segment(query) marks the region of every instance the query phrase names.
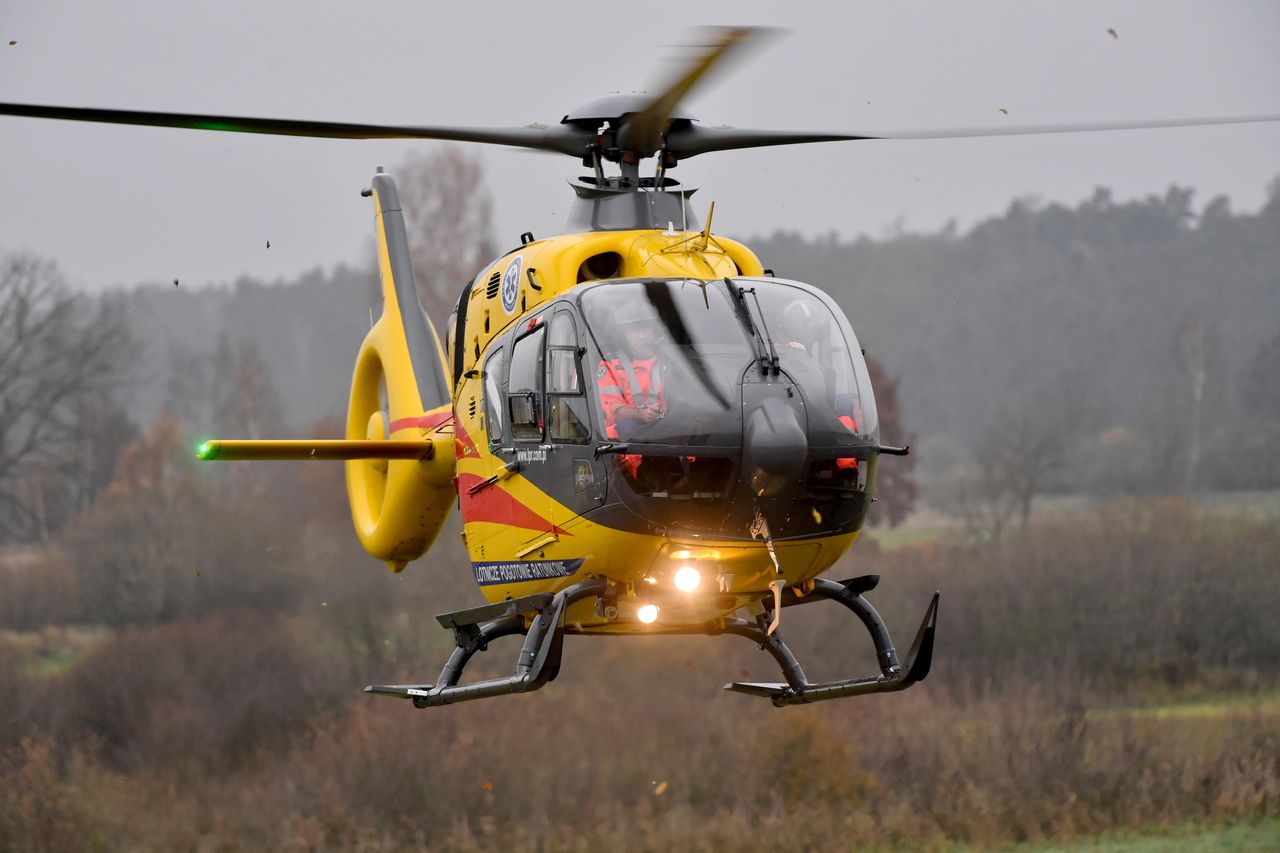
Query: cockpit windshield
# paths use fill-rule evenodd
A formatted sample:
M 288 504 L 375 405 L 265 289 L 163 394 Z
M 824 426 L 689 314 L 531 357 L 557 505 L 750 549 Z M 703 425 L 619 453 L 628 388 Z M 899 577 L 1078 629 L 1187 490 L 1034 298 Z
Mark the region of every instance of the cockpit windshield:
M 829 447 L 876 435 L 876 414 L 864 361 L 851 327 L 820 293 L 811 288 L 779 281 L 739 280 L 740 302 L 724 281 L 670 279 L 606 283 L 587 289 L 581 299 L 582 312 L 603 356 L 593 372 L 607 440 L 632 443 L 729 448 L 741 444 L 741 382 L 760 380 L 760 357 L 776 354 L 782 377 L 797 385 L 807 409 L 810 446 Z
M 748 284 L 747 301 L 761 314 L 783 372 L 799 386 L 809 410 L 810 445 L 844 444 L 843 438 L 850 434 L 871 439 L 877 435 L 878 420 L 866 365 L 856 338 L 841 312 L 835 311 L 813 291 L 787 284 L 771 282 Z
M 615 441 L 664 444 L 730 446 L 738 444 L 740 432 L 738 387 L 743 373 L 755 356 L 752 344 L 736 316 L 724 283 L 687 280 L 657 280 L 606 284 L 589 289 L 582 297 L 583 313 L 603 356 L 594 373 L 607 437 Z

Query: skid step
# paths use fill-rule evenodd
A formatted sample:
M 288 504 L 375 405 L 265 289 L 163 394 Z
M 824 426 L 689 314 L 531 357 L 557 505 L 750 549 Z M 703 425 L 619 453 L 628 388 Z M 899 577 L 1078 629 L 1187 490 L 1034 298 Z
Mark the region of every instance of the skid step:
M 399 698 L 412 698 L 416 696 L 427 696 L 435 684 L 413 684 L 411 685 L 371 685 L 364 688 L 364 692 L 373 694 Z
M 473 625 L 509 616 L 528 614 L 545 610 L 552 602 L 554 595 L 550 593 L 540 593 L 504 601 L 441 614 L 436 617 L 440 625 L 447 629 L 453 629 L 469 625 Z

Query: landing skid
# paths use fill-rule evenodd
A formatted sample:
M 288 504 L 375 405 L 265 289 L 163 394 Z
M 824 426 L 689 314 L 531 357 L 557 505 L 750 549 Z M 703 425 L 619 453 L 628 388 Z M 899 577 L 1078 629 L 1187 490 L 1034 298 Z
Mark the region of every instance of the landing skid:
M 833 600 L 849 608 L 864 623 L 874 643 L 881 672 L 880 676 L 819 683 L 808 682 L 799 664 L 778 633 L 768 634 L 769 614 L 763 614 L 753 623 L 740 619 L 728 619 L 723 632 L 753 639 L 778 662 L 786 683 L 732 682 L 724 686 L 726 690 L 771 699 L 775 706 L 803 704 L 846 697 L 903 690 L 924 679 L 930 671 L 940 593 L 934 593 L 904 664 L 900 665 L 887 628 L 873 607 L 861 595 L 878 585 L 879 577 L 872 575 L 839 582 L 817 579 L 812 590 L 801 598 L 790 588 L 782 596 L 782 607 L 808 603 L 817 599 Z
M 437 616 L 442 626 L 453 630 L 456 646 L 435 684 L 374 685 L 364 688 L 367 693 L 411 699 L 415 707 L 424 708 L 501 695 L 537 690 L 557 676 L 561 662 L 564 632 L 564 612 L 569 605 L 584 598 L 595 597 L 608 588 L 604 579 L 589 579 L 554 594 L 543 593 Z M 458 684 L 462 671 L 475 653 L 486 649 L 489 642 L 500 637 L 525 633 L 525 641 L 518 656 L 514 675 L 465 685 Z M 525 627 L 525 615 L 533 616 L 530 625 Z
M 608 594 L 610 585 L 603 579 L 588 579 L 555 594 L 543 593 L 437 616 L 439 623 L 454 632 L 455 648 L 435 684 L 375 685 L 364 688 L 367 693 L 410 699 L 416 707 L 423 708 L 539 689 L 558 675 L 562 655 L 566 608 L 578 601 Z M 841 582 L 818 579 L 803 596 L 791 588 L 782 593 L 781 606 L 788 607 L 824 599 L 837 601 L 858 616 L 872 637 L 881 676 L 811 684 L 778 631 L 770 632 L 773 598 L 765 599 L 767 609 L 753 621 L 731 616 L 716 624 L 655 632 L 673 634 L 730 634 L 750 639 L 771 655 L 780 666 L 785 683 L 731 682 L 724 689 L 770 699 L 778 707 L 845 697 L 903 690 L 927 677 L 932 658 L 939 594 L 935 592 L 904 663 L 900 664 L 884 621 L 861 595 L 877 586 L 879 576 L 864 576 Z M 469 660 L 496 638 L 519 634 L 525 635 L 513 675 L 464 685 L 458 683 Z

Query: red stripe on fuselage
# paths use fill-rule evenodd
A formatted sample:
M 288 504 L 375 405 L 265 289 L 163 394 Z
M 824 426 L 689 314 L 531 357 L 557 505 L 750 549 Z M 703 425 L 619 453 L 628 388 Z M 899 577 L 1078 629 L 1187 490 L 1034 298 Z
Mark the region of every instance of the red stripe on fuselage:
M 433 429 L 451 419 L 453 415 L 451 411 L 444 411 L 415 417 L 399 419 L 390 423 L 390 432 L 394 433 L 402 429 L 417 427 L 421 429 Z
M 464 522 L 486 522 L 563 535 L 571 535 L 535 512 L 508 492 L 495 483 L 484 486 L 473 493 L 470 489 L 486 479 L 473 474 L 461 473 L 457 476 L 457 485 Z

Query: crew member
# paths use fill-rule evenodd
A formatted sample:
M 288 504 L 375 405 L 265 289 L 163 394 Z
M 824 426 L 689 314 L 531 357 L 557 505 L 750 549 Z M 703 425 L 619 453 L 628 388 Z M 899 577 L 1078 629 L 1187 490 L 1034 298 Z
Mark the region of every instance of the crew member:
M 665 417 L 667 410 L 662 366 L 657 356 L 657 331 L 652 320 L 642 312 L 642 306 L 637 303 L 624 305 L 615 321 L 622 335 L 626 351 L 607 355 L 597 368 L 597 384 L 604 416 L 606 436 L 614 440 L 642 437 L 648 427 Z M 641 461 L 638 454 L 626 454 L 620 457 L 620 464 L 634 477 Z
M 782 313 L 782 325 L 785 339 L 784 346 L 808 357 L 806 367 L 820 374 L 823 370 L 816 351 L 812 352 L 804 341 L 811 341 L 814 345 L 831 334 L 829 316 L 807 299 L 794 299 Z M 837 419 L 850 433 L 857 434 L 859 430 L 860 408 L 848 394 L 836 394 L 834 400 Z M 853 458 L 836 458 L 836 469 L 850 471 L 857 469 L 857 460 Z M 802 372 L 800 363 L 793 359 L 787 360 L 784 352 L 784 360 L 788 362 L 788 371 L 793 373 Z M 824 379 L 819 387 L 826 384 Z

